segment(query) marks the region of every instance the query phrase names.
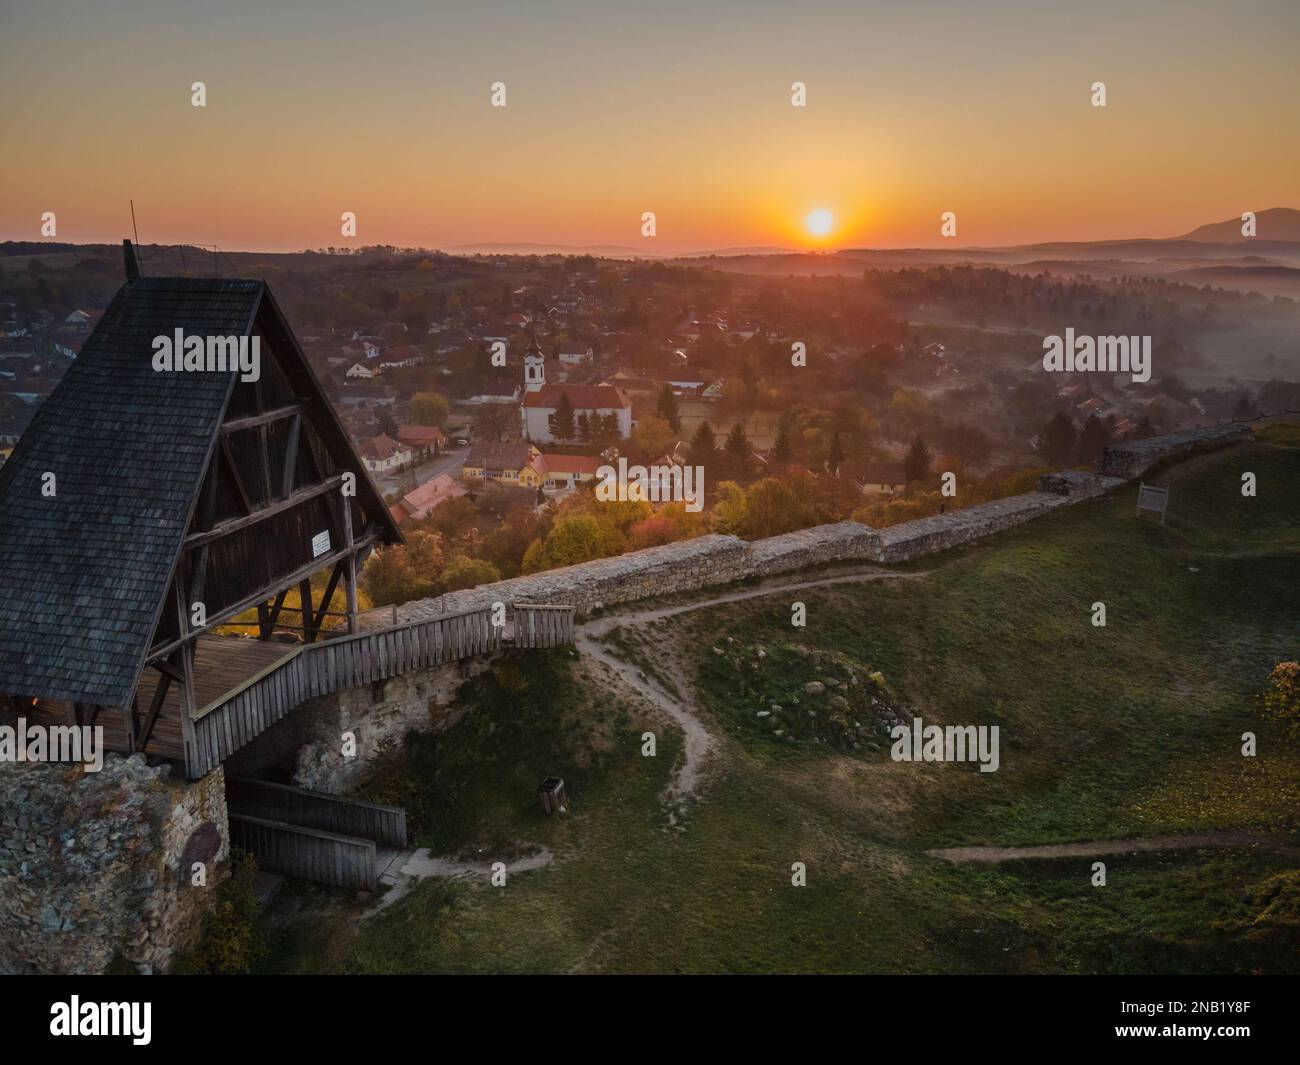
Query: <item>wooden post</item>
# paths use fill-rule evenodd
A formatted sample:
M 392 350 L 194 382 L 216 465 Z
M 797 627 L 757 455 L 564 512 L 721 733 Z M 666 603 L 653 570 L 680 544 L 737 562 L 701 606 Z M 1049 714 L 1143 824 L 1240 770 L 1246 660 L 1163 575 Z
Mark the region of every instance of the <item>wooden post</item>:
M 176 579 L 174 583 L 178 630 L 178 635 L 183 641 L 178 649 L 181 661 L 183 679 L 179 696 L 180 717 L 183 752 L 187 779 L 195 779 L 195 755 L 194 714 L 196 710 L 194 686 L 194 642 L 188 638 L 188 619 L 183 596 L 183 560 L 178 565 Z
M 357 630 L 357 616 L 356 563 L 350 499 L 344 494 L 341 498 L 342 502 L 344 537 L 347 552 L 346 561 L 347 626 L 349 634 L 354 634 Z
M 310 578 L 300 580 L 298 587 L 300 595 L 300 610 L 304 643 L 311 643 L 314 638 L 312 627 L 314 609 L 311 600 L 311 589 Z

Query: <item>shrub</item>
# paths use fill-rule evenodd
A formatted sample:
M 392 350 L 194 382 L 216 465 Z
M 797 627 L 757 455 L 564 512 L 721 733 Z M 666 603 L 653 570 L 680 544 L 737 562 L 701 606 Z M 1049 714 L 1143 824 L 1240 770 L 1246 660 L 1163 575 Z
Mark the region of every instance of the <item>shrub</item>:
M 247 974 L 256 960 L 267 950 L 267 944 L 258 923 L 259 907 L 254 888 L 254 882 L 257 870 L 253 855 L 235 849 L 232 853 L 232 876 L 217 888 L 216 904 L 206 919 L 201 937 L 193 949 L 178 958 L 176 972 L 193 975 L 236 975 Z
M 1265 718 L 1282 726 L 1287 735 L 1293 739 L 1300 739 L 1300 663 L 1291 660 L 1276 664 L 1269 677 L 1269 686 L 1263 694 L 1261 700 L 1262 713 Z

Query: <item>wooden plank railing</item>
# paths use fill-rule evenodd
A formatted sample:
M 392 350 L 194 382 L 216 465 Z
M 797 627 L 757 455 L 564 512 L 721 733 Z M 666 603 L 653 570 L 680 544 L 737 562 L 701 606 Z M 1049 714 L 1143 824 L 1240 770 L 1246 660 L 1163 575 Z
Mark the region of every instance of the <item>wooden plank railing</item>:
M 407 842 L 406 812 L 402 808 L 376 804 L 324 794 L 289 785 L 229 776 L 226 786 L 227 801 L 231 815 L 254 817 L 372 841 L 381 846 L 406 848 Z
M 371 841 L 262 818 L 231 814 L 229 818 L 232 845 L 253 853 L 259 868 L 299 878 L 356 890 L 372 890 L 376 883 L 376 844 Z
M 490 607 L 384 629 L 364 631 L 297 647 L 280 660 L 195 714 L 192 744 L 187 744 L 185 756 L 188 777 L 193 780 L 208 772 L 307 699 L 499 649 L 502 630 L 492 624 Z
M 573 643 L 575 607 L 568 605 L 559 605 L 515 603 L 513 607 L 514 619 L 514 642 L 517 647 L 534 648 L 554 647 Z

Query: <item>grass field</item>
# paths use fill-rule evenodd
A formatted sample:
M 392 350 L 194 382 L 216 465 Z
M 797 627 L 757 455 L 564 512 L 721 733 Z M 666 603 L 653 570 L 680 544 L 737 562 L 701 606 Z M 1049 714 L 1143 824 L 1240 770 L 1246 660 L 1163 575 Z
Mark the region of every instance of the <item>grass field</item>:
M 803 591 L 808 628 L 792 629 L 789 594 L 699 611 L 613 642 L 684 673 L 721 749 L 684 824 L 671 826 L 659 801 L 681 739 L 658 713 L 591 672 L 568 651 L 516 658 L 473 682 L 466 719 L 443 735 L 414 738 L 368 793 L 409 807 L 423 845 L 489 862 L 543 844 L 556 855 L 550 867 L 513 876 L 502 889 L 480 880 L 426 881 L 382 914 L 359 922 L 362 904 L 330 890 L 296 885 L 272 912 L 266 971 L 425 972 L 1300 972 L 1300 875 L 1291 845 L 1300 841 L 1300 747 L 1259 722 L 1254 700 L 1274 662 L 1300 654 L 1300 438 L 1280 431 L 1173 477 L 1168 523 L 1133 518 L 1133 490 L 1067 510 L 965 551 L 919 562 L 915 579 Z M 886 740 L 843 728 L 805 683 L 838 679 L 855 715 L 873 696 L 933 723 L 999 725 L 1002 766 L 990 774 L 969 765 L 893 763 Z M 1276 837 L 1279 847 L 1107 856 L 1107 886 L 1091 886 L 1091 857 L 956 866 L 925 853 L 942 846 L 1061 843 L 1213 831 L 1250 831 Z M 535 784 L 551 772 L 565 776 L 573 803 L 567 818 L 545 818 L 536 807 Z M 1241 471 L 1258 475 L 1258 497 L 1240 496 Z M 1241 756 L 1244 731 L 1258 734 L 1258 756 Z M 644 731 L 657 733 L 657 756 L 640 755 Z M 807 887 L 791 886 L 793 862 L 806 863 Z M 1107 626 L 1092 626 L 1092 603 L 1106 603 Z

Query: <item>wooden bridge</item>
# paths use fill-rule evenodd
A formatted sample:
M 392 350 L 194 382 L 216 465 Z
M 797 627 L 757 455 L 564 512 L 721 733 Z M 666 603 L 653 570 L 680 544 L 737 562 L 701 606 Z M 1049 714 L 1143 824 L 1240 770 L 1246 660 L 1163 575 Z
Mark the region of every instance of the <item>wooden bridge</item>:
M 304 701 L 323 695 L 380 681 L 501 649 L 505 627 L 494 625 L 490 607 L 378 630 L 371 630 L 299 646 L 267 668 L 196 712 L 192 745 L 185 750 L 186 773 L 192 778 L 205 774 Z M 574 608 L 566 606 L 514 605 L 515 646 L 533 648 L 550 647 L 572 642 Z
M 66 725 L 77 712 L 81 724 L 102 725 L 107 749 L 126 752 L 137 748 L 157 757 L 183 762 L 189 779 L 200 778 L 309 699 L 500 650 L 504 646 L 543 648 L 572 643 L 574 608 L 569 606 L 514 604 L 513 617 L 503 626 L 494 625 L 490 607 L 410 623 L 332 636 L 326 630 L 316 642 L 291 645 L 248 638 L 207 634 L 197 640 L 193 669 L 194 687 L 199 703 L 188 723 L 180 690 L 163 676 L 142 687 L 139 700 L 148 710 L 134 727 L 148 738 L 144 744 L 132 747 L 122 715 L 77 709 L 63 702 L 43 699 L 24 710 L 29 722 Z

